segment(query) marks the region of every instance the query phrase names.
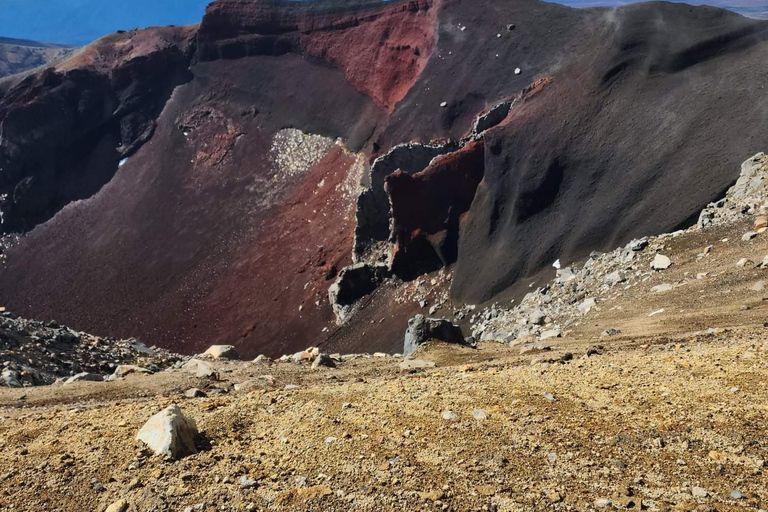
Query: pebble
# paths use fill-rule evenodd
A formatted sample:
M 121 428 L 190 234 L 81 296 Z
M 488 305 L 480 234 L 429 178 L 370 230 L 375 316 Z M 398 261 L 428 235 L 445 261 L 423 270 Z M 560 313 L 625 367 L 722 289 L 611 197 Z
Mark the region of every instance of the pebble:
M 245 476 L 241 476 L 239 480 L 239 484 L 245 489 L 249 489 L 253 488 L 257 486 L 257 481 L 256 481 Z
M 731 498 L 737 500 L 743 499 L 745 497 L 744 496 L 740 491 L 736 490 L 732 490 L 730 494 Z
M 544 396 L 545 399 L 551 402 L 554 402 L 555 400 L 554 396 L 553 395 L 549 393 L 545 393 Z
M 447 421 L 454 421 L 458 418 L 454 411 L 448 410 L 447 410 L 442 413 L 442 418 Z
M 761 292 L 765 290 L 765 281 L 763 280 L 758 280 L 751 288 L 752 291 Z
M 709 494 L 707 490 L 701 487 L 699 487 L 695 486 L 691 488 L 691 493 L 694 498 L 706 498 Z
M 487 414 L 484 410 L 480 409 L 475 409 L 472 414 L 475 419 L 480 421 L 485 420 L 488 418 Z
M 662 293 L 670 291 L 674 288 L 673 287 L 672 285 L 668 283 L 664 283 L 664 284 L 657 285 L 651 288 L 651 291 L 655 293 Z
M 105 510 L 105 512 L 124 512 L 129 508 L 129 503 L 124 499 L 119 499 L 108 506 Z
M 612 503 L 610 499 L 604 498 L 600 498 L 595 501 L 595 506 L 599 508 L 604 508 L 609 507 Z
M 757 235 L 757 233 L 753 231 L 749 231 L 742 236 L 742 241 L 749 241 L 756 237 Z

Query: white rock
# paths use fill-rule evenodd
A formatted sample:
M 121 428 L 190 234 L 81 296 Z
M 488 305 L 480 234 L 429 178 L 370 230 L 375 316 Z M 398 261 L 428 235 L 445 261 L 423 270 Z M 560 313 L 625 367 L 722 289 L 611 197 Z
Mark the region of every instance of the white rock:
M 239 355 L 234 346 L 230 345 L 213 345 L 205 351 L 204 355 L 208 356 L 214 359 L 218 359 L 239 360 Z
M 655 270 L 664 270 L 668 269 L 671 265 L 671 261 L 668 257 L 661 254 L 657 254 L 651 264 L 651 268 Z
M 77 382 L 88 381 L 99 382 L 104 380 L 104 377 L 102 375 L 85 372 L 82 372 L 70 377 L 64 381 L 64 385 L 71 384 Z
M 131 365 L 118 365 L 115 370 L 113 374 L 114 378 L 120 378 L 133 373 L 151 374 L 152 372 L 145 368 L 137 366 Z
M 138 433 L 136 439 L 146 444 L 155 454 L 169 456 L 175 459 L 191 454 L 198 453 L 195 444 L 195 437 L 198 433 L 196 423 L 193 419 L 185 417 L 178 405 L 174 404 L 150 418 Z
M 694 498 L 706 498 L 709 494 L 707 490 L 701 487 L 695 486 L 691 488 L 691 493 Z
M 595 298 L 588 298 L 576 307 L 582 315 L 586 315 L 596 304 Z
M 742 268 L 746 266 L 749 262 L 750 260 L 746 258 L 740 258 L 736 264 L 736 265 L 738 268 Z
M 515 75 L 520 75 L 521 73 L 521 68 L 518 67 L 517 69 L 516 67 L 514 71 Z
M 765 290 L 765 281 L 763 280 L 759 280 L 752 286 L 751 290 L 758 292 L 761 292 Z
M 665 309 L 663 308 L 660 309 L 653 312 L 648 315 L 650 317 L 652 317 L 665 312 Z
M 673 287 L 672 285 L 668 283 L 664 283 L 664 284 L 657 285 L 651 288 L 651 291 L 655 293 L 662 293 L 670 291 L 674 288 Z

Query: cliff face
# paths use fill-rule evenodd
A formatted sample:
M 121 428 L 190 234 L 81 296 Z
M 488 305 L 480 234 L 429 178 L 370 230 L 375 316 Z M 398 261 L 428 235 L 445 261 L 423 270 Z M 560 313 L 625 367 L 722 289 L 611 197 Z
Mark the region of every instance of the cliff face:
M 57 66 L 27 76 L 16 83 L 8 82 L 0 104 L 1 133 L 0 146 L 0 196 L 2 200 L 3 221 L 0 233 L 27 231 L 50 217 L 71 201 L 92 196 L 112 177 L 120 162 L 151 137 L 155 121 L 173 88 L 189 78 L 187 68 L 191 29 L 161 29 L 115 35 L 100 41 Z
M 767 25 L 712 8 L 650 3 L 613 10 L 578 10 L 532 0 L 430 0 L 358 3 L 221 0 L 212 4 L 199 27 L 167 27 L 115 34 L 48 69 L 0 86 L 0 190 L 3 233 L 27 233 L 9 249 L 0 276 L 0 303 L 31 317 L 53 317 L 90 332 L 141 336 L 145 341 L 192 352 L 216 342 L 235 343 L 242 354 L 279 354 L 314 344 L 399 350 L 406 317 L 419 308 L 387 284 L 363 300 L 359 314 L 337 329 L 326 292 L 340 270 L 354 261 L 387 264 L 397 277 L 409 279 L 448 264 L 454 269 L 453 299 L 482 302 L 560 259 L 568 261 L 646 234 L 671 230 L 684 223 L 731 184 L 740 161 L 768 145 L 764 94 Z

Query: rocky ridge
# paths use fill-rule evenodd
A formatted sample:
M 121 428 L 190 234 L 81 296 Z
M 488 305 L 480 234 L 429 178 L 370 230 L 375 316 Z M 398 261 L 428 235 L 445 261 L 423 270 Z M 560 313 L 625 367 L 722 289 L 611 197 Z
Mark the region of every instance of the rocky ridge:
M 556 278 L 550 283 L 539 287 L 524 296 L 517 305 L 493 304 L 470 316 L 473 336 L 481 340 L 509 343 L 515 346 L 567 335 L 569 328 L 578 322 L 592 310 L 611 307 L 612 301 L 629 290 L 648 281 L 651 275 L 667 270 L 675 261 L 664 255 L 668 241 L 685 233 L 736 222 L 754 216 L 754 230 L 744 234 L 743 239 L 748 240 L 768 231 L 768 186 L 768 158 L 762 152 L 744 162 L 738 180 L 727 192 L 724 198 L 708 206 L 701 214 L 697 224 L 684 230 L 634 240 L 622 247 L 606 253 L 593 252 L 584 264 L 575 264 L 562 268 L 559 260 L 553 263 L 556 269 Z M 661 293 L 685 284 L 685 282 L 659 284 L 651 291 Z M 706 259 L 711 249 L 708 245 L 697 257 Z M 768 255 L 764 260 L 756 263 L 758 268 L 768 265 Z M 620 334 L 606 328 L 605 336 Z M 690 279 L 703 279 L 707 274 L 698 274 Z
M 83 380 L 104 380 L 113 375 L 117 377 L 136 372 L 150 373 L 160 371 L 176 363 L 182 357 L 162 349 L 147 346 L 135 339 L 120 340 L 113 338 L 104 338 L 73 330 L 54 321 L 44 322 L 22 319 L 10 312 L 3 311 L 0 316 L 0 386 L 13 387 L 25 387 Z

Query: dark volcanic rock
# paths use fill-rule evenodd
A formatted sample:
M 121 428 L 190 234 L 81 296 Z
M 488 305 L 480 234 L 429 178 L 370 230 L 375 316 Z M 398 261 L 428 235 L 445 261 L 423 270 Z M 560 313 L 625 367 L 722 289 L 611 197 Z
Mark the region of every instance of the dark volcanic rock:
M 356 303 L 365 296 L 373 292 L 378 286 L 389 274 L 389 270 L 386 265 L 378 264 L 358 263 L 345 268 L 341 271 L 337 280 L 329 289 L 329 300 L 337 319 L 337 323 L 342 324 L 349 318 Z
M 429 340 L 434 340 L 443 341 L 449 343 L 455 343 L 464 344 L 465 340 L 460 327 L 445 319 L 439 319 L 427 318 L 422 315 L 417 315 L 408 321 L 408 327 L 405 334 L 403 353 L 406 355 L 413 353 L 419 346 Z

